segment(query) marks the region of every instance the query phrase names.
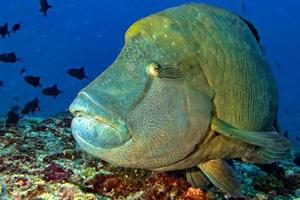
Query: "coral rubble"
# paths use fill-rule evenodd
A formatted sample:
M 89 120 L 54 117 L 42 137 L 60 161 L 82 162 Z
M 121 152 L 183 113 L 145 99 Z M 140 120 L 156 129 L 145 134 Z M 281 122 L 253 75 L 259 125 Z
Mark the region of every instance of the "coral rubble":
M 98 199 L 174 199 L 197 200 L 222 199 L 229 198 L 215 187 L 204 189 L 192 187 L 186 180 L 184 171 L 168 172 L 155 172 L 139 169 L 127 169 L 115 166 L 88 155 L 77 146 L 71 134 L 70 126 L 72 118 L 69 113 L 62 113 L 46 119 L 34 118 L 21 119 L 17 126 L 5 127 L 5 120 L 0 121 L 0 199 L 6 200 L 15 199 L 83 199 L 91 200 Z M 299 155 L 294 147 L 289 155 L 277 163 L 269 165 L 255 165 L 234 160 L 233 164 L 240 177 L 243 192 L 247 199 L 294 199 L 300 197 L 300 176 Z

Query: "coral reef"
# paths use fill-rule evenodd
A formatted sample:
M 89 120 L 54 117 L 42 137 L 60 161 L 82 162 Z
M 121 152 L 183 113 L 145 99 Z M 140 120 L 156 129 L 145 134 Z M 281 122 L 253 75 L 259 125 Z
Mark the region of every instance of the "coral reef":
M 62 113 L 46 119 L 34 118 L 21 119 L 17 126 L 5 127 L 5 120 L 0 121 L 0 199 L 7 200 L 12 199 L 16 200 L 31 199 L 41 200 L 45 199 L 85 199 L 89 200 L 100 199 L 172 199 L 197 200 L 222 199 L 229 198 L 217 188 L 211 187 L 206 190 L 192 187 L 186 180 L 184 171 L 166 172 L 155 172 L 139 169 L 127 169 L 115 166 L 93 157 L 82 151 L 76 144 L 71 133 L 70 126 L 72 118 L 69 113 Z M 233 164 L 240 177 L 243 192 L 247 199 L 295 199 L 300 197 L 300 177 L 299 154 L 294 146 L 291 153 L 279 162 L 271 165 L 255 165 L 234 160 Z

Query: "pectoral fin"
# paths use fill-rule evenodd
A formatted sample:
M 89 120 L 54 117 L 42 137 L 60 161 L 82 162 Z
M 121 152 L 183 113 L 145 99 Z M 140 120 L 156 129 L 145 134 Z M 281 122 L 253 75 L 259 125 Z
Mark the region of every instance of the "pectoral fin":
M 243 196 L 240 191 L 240 185 L 235 172 L 234 171 L 226 162 L 221 159 L 214 159 L 216 160 L 211 160 L 206 162 L 202 164 L 197 165 L 211 182 L 217 187 L 223 190 L 230 195 L 234 197 L 243 197 Z
M 199 168 L 193 168 L 191 169 L 187 169 L 186 176 L 187 179 L 190 184 L 195 187 L 206 188 L 210 183 L 210 182 L 207 178 Z
M 279 160 L 283 155 L 287 153 L 290 148 L 290 142 L 284 137 L 278 133 L 274 131 L 251 131 L 238 129 L 233 127 L 229 124 L 215 117 L 213 117 L 211 128 L 215 131 L 228 137 L 240 140 L 246 143 L 254 145 L 262 148 L 258 152 L 256 156 L 252 156 L 252 158 L 245 158 L 244 160 L 262 163 L 270 163 Z

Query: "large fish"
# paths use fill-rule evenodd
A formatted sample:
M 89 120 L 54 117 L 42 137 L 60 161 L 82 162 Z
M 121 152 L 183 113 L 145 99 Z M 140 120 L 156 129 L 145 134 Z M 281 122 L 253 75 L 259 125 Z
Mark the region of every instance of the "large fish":
M 234 171 L 224 159 L 241 158 L 244 162 L 271 163 L 278 160 L 287 153 L 290 147 L 289 141 L 278 133 L 276 126 L 278 99 L 277 87 L 269 65 L 248 25 L 238 16 L 226 10 L 203 4 L 188 4 L 162 11 L 139 20 L 130 27 L 125 36 L 125 45 L 115 62 L 97 78 L 81 91 L 70 107 L 70 111 L 75 115 L 72 124 L 72 131 L 76 140 L 85 151 L 108 162 L 127 167 L 164 171 L 186 169 L 188 181 L 195 186 L 204 187 L 210 182 L 233 196 L 241 196 L 239 184 Z

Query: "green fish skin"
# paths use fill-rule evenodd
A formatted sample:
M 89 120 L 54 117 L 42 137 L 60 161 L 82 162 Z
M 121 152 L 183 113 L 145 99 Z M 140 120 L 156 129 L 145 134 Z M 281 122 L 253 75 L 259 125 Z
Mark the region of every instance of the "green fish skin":
M 161 171 L 187 169 L 187 178 L 193 185 L 204 187 L 210 182 L 232 196 L 242 197 L 235 173 L 223 159 L 239 158 L 246 162 L 265 163 L 275 162 L 287 153 L 290 147 L 289 141 L 278 133 L 274 127 L 277 118 L 278 102 L 278 93 L 276 84 L 269 65 L 255 37 L 246 23 L 238 16 L 227 10 L 204 4 L 188 4 L 170 8 L 146 17 L 134 23 L 127 31 L 125 37 L 125 45 L 114 63 L 85 88 L 80 91 L 70 108 L 75 117 L 72 123 L 72 130 L 74 138 L 85 151 L 108 162 L 124 167 L 139 168 Z

